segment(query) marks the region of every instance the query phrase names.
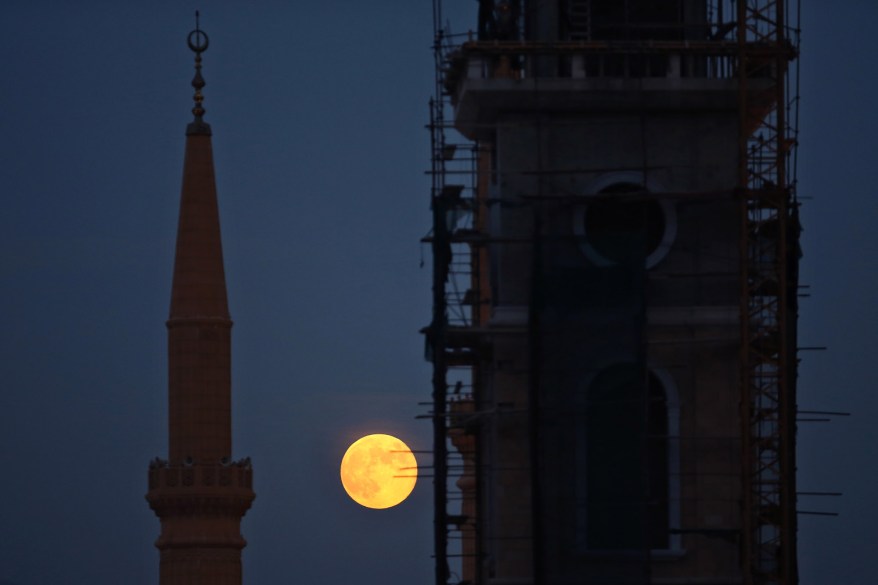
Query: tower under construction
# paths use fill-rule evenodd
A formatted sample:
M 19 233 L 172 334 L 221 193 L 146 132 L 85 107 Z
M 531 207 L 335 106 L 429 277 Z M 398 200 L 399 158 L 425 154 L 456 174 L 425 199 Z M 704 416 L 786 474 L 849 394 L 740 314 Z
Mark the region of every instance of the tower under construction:
M 430 413 L 434 430 L 436 584 L 570 585 L 793 585 L 797 584 L 795 453 L 796 337 L 799 237 L 795 176 L 798 9 L 785 0 L 479 0 L 464 34 L 455 34 L 444 21 L 443 0 L 434 0 L 436 87 L 430 110 L 432 194 L 433 314 L 425 333 L 434 378 Z

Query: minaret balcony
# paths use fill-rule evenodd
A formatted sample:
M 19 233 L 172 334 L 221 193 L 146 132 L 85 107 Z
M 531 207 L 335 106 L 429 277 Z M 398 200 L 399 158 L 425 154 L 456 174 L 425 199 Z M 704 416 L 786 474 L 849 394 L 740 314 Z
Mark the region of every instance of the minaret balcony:
M 213 464 L 196 463 L 170 464 L 165 461 L 157 459 L 150 463 L 148 475 L 149 490 L 146 497 L 158 517 L 214 511 L 219 515 L 243 516 L 255 497 L 252 488 L 252 469 L 249 459 L 245 459 L 228 463 L 220 462 Z

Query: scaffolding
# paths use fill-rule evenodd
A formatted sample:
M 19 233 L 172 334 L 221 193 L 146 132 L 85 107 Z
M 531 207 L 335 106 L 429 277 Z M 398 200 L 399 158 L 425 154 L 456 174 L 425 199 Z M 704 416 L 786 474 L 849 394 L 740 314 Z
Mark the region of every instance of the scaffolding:
M 478 34 L 451 35 L 443 19 L 442 0 L 433 0 L 435 89 L 430 105 L 432 230 L 425 239 L 433 253 L 433 314 L 425 331 L 428 357 L 433 362 L 432 399 L 427 417 L 433 421 L 435 584 L 481 582 L 478 566 L 483 560 L 480 510 L 482 470 L 497 462 L 484 461 L 473 430 L 486 417 L 499 416 L 480 399 L 481 365 L 489 358 L 493 336 L 502 334 L 487 327 L 492 305 L 488 256 L 498 246 L 540 246 L 540 237 L 498 240 L 487 225 L 490 207 L 502 205 L 489 188 L 490 153 L 476 137 L 467 139 L 454 128 L 460 81 L 466 77 L 526 79 L 544 76 L 547 59 L 554 59 L 552 75 L 563 77 L 664 77 L 721 79 L 735 82 L 739 123 L 737 188 L 733 193 L 684 194 L 691 198 L 731 197 L 740 202 L 739 303 L 740 440 L 730 440 L 717 448 L 724 451 L 739 449 L 740 470 L 732 470 L 741 480 L 740 507 L 741 531 L 731 536 L 740 544 L 741 574 L 745 585 L 794 585 L 798 582 L 796 555 L 795 417 L 797 288 L 798 284 L 798 204 L 795 192 L 798 89 L 798 9 L 785 0 L 723 0 L 706 2 L 708 18 L 689 39 L 670 34 L 647 40 L 626 32 L 611 40 L 596 38 L 589 1 L 567 1 L 568 37 L 562 41 L 528 41 L 523 34 L 485 40 L 481 21 Z M 542 582 L 540 543 L 533 543 L 534 583 Z M 538 490 L 537 463 L 530 459 L 531 489 Z M 525 14 L 514 14 L 519 32 L 525 30 Z M 690 533 L 685 526 L 677 526 L 677 535 Z M 540 523 L 534 508 L 533 531 Z
M 796 413 L 796 333 L 798 274 L 798 205 L 795 193 L 795 154 L 798 75 L 788 65 L 798 52 L 798 21 L 792 27 L 785 0 L 737 3 L 738 73 L 741 124 L 739 150 L 739 181 L 743 193 L 741 216 L 741 371 L 743 438 L 744 548 L 745 582 L 757 585 L 784 585 L 798 583 L 796 559 L 795 421 Z M 751 91 L 755 79 L 768 81 L 763 90 Z
M 460 418 L 472 414 L 474 373 L 478 360 L 471 333 L 478 324 L 483 303 L 478 279 L 480 254 L 475 246 L 479 245 L 477 191 L 478 147 L 459 136 L 457 141 L 448 140 L 453 127 L 446 117 L 451 111 L 448 95 L 443 88 L 443 64 L 452 47 L 438 25 L 441 21 L 441 1 L 434 3 L 435 43 L 435 91 L 430 103 L 431 168 L 429 172 L 432 181 L 431 208 L 433 217 L 431 234 L 422 240 L 431 245 L 433 260 L 433 317 L 425 331 L 428 357 L 433 365 L 431 410 L 426 416 L 433 420 L 435 582 L 445 584 L 452 578 L 448 558 L 466 554 L 470 558 L 476 558 L 475 511 L 475 446 L 458 431 Z M 459 546 L 457 552 L 449 552 L 450 532 L 456 532 Z M 462 510 L 456 513 L 449 510 L 449 503 L 457 499 Z M 451 488 L 458 496 L 449 495 L 449 479 L 458 479 L 458 484 Z M 456 434 L 457 454 L 449 449 L 449 442 Z M 459 485 L 464 476 L 471 481 L 470 485 Z

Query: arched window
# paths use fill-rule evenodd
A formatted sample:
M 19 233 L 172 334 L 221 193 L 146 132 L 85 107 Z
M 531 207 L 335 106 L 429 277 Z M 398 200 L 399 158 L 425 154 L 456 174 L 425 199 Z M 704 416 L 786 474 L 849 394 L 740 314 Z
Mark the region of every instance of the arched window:
M 585 390 L 585 416 L 577 437 L 577 489 L 580 505 L 578 523 L 578 542 L 588 550 L 665 550 L 678 548 L 679 539 L 670 535 L 678 512 L 674 503 L 677 482 L 671 471 L 677 466 L 674 439 L 677 424 L 676 400 L 671 408 L 665 386 L 656 374 L 635 363 L 623 363 L 606 368 L 596 375 Z

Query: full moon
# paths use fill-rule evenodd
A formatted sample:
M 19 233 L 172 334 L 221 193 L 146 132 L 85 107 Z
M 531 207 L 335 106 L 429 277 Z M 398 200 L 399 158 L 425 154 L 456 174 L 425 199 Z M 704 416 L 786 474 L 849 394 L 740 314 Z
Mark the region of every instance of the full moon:
M 362 506 L 375 509 L 384 509 L 397 505 L 406 499 L 414 488 L 417 477 L 417 462 L 412 452 L 406 444 L 398 438 L 384 434 L 373 434 L 361 438 L 353 443 L 347 450 L 341 462 L 340 476 L 344 489 L 351 498 Z

